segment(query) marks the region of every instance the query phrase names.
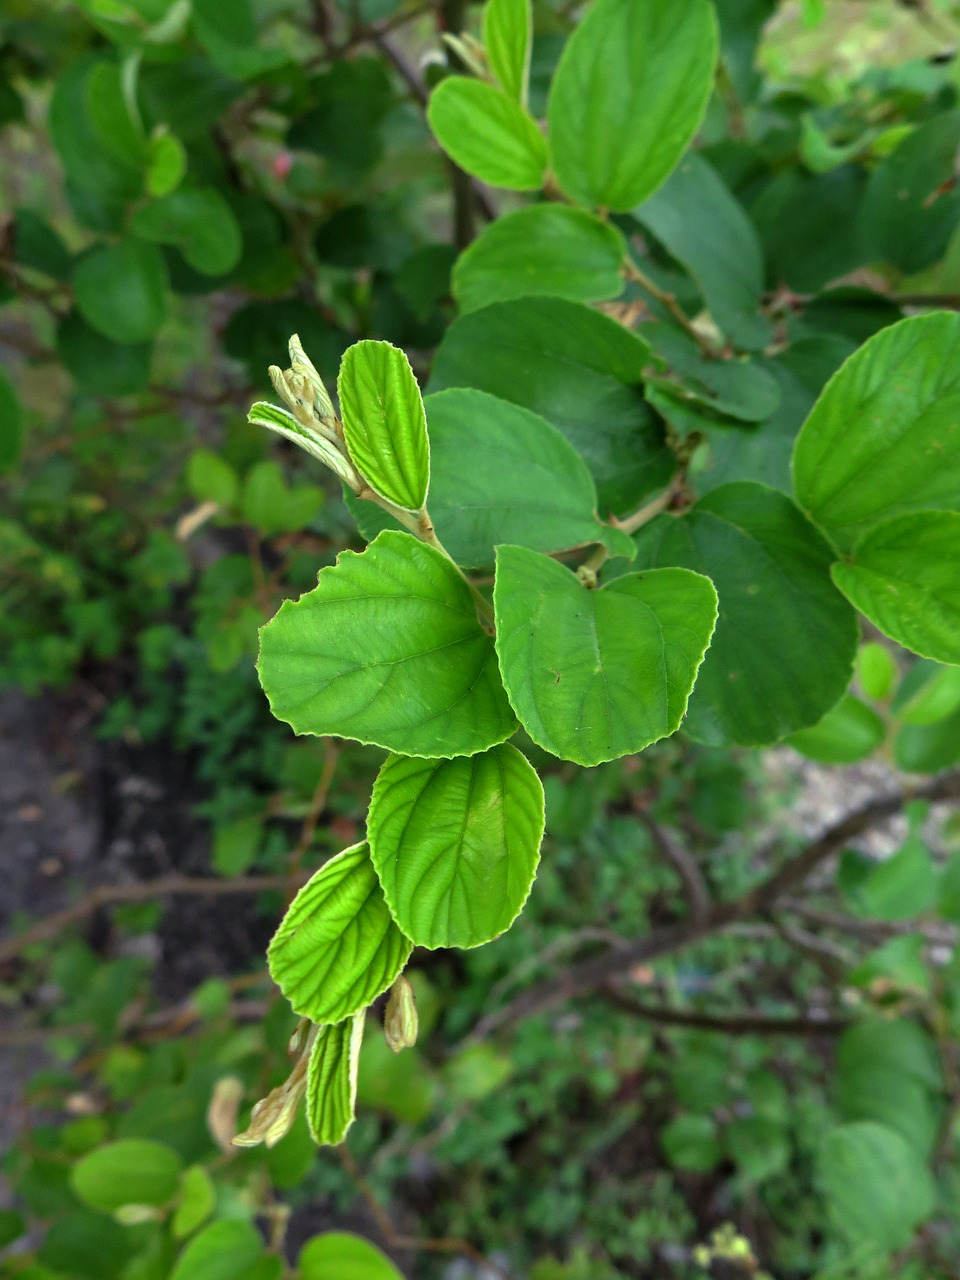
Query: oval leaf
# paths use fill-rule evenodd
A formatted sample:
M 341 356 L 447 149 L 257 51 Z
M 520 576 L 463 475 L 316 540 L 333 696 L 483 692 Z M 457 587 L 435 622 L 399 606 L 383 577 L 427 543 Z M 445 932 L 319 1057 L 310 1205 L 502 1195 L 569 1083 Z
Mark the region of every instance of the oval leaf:
M 167 272 L 162 256 L 155 246 L 126 239 L 118 244 L 96 248 L 80 259 L 73 275 L 77 306 L 82 315 L 95 330 L 117 343 L 138 344 L 148 342 L 161 327 L 166 314 Z
M 588 767 L 639 751 L 678 729 L 717 619 L 717 597 L 710 579 L 683 569 L 624 575 L 595 592 L 587 590 L 573 573 L 553 560 L 518 547 L 499 547 L 494 598 L 497 623 L 497 650 L 507 694 L 524 728 L 534 741 L 552 754 Z
M 345 438 L 353 462 L 374 491 L 397 506 L 413 511 L 419 511 L 426 501 L 430 477 L 430 457 L 425 414 L 419 388 L 406 355 L 399 349 L 386 342 L 367 340 L 354 344 L 343 356 L 338 381 L 338 391 Z
M 320 1024 L 339 1022 L 364 1009 L 394 982 L 408 959 L 413 946 L 393 922 L 378 881 L 366 842 L 351 847 L 327 862 L 296 895 L 267 951 L 271 975 L 296 1013 Z
M 127 1139 L 105 1145 L 86 1155 L 71 1171 L 71 1185 L 79 1198 L 93 1208 L 109 1212 L 129 1204 L 161 1206 L 172 1200 L 178 1190 L 183 1161 L 177 1152 L 162 1143 L 139 1139 Z
M 377 1248 L 366 1240 L 351 1234 L 339 1232 L 328 1232 L 308 1240 L 300 1252 L 297 1271 L 300 1280 L 404 1280 L 402 1275 L 388 1258 Z
M 794 484 L 799 503 L 842 552 L 850 551 L 859 537 L 878 521 L 900 513 L 922 509 L 960 510 L 960 373 L 955 356 L 960 340 L 960 314 L 935 313 L 903 320 L 871 337 L 834 375 L 819 398 L 797 439 L 793 459 Z
M 547 162 L 547 144 L 535 122 L 523 108 L 503 91 L 489 84 L 462 76 L 449 76 L 431 94 L 427 113 L 430 126 L 443 149 L 460 168 L 492 186 L 521 191 L 541 189 Z
M 895 516 L 872 529 L 858 542 L 851 562 L 833 565 L 832 579 L 852 604 L 885 634 L 916 654 L 948 664 L 960 664 L 960 512 L 935 511 Z
M 750 482 L 738 482 L 716 489 L 683 517 L 662 516 L 639 533 L 637 566 L 661 567 L 677 565 L 707 573 L 715 583 L 721 605 L 717 628 L 691 701 L 685 728 L 693 737 L 710 744 L 765 745 L 818 722 L 844 693 L 851 678 L 858 637 L 856 615 L 830 580 L 831 553 L 828 545 L 785 495 Z
M 627 250 L 620 230 L 584 211 L 555 204 L 542 204 L 514 212 L 494 221 L 457 260 L 452 279 L 453 292 L 462 312 L 473 311 L 498 301 L 530 295 L 554 295 L 587 302 L 616 298 L 625 286 L 620 270 Z
M 306 1113 L 311 1133 L 318 1145 L 339 1145 L 344 1139 L 355 1118 L 358 1062 L 363 1038 L 366 1014 L 362 1011 L 338 1024 L 320 1027 L 313 1045 L 308 1070 Z
M 502 934 L 518 916 L 533 884 L 544 827 L 543 789 L 535 771 L 516 747 L 501 745 L 471 757 L 439 762 L 392 755 L 383 765 L 374 788 L 368 820 L 372 858 L 392 913 L 416 944 L 428 947 L 476 947 Z
M 809 759 L 828 764 L 848 764 L 857 762 L 869 756 L 882 742 L 887 731 L 884 722 L 869 706 L 847 693 L 826 715 L 819 723 L 785 739 L 786 743 Z
M 240 1280 L 263 1254 L 263 1241 L 254 1226 L 247 1221 L 222 1219 L 210 1224 L 187 1244 L 171 1274 L 170 1280 Z
M 385 530 L 362 554 L 342 552 L 336 565 L 320 571 L 317 588 L 294 602 L 288 601 L 261 631 L 260 680 L 275 715 L 301 733 L 342 736 L 393 750 L 435 758 L 473 754 L 508 738 L 517 728 L 498 675 L 493 643 L 478 624 L 475 603 L 464 581 L 443 554 L 404 533 Z
M 553 81 L 548 108 L 551 162 L 560 186 L 576 203 L 625 213 L 655 191 L 682 158 L 702 119 L 712 90 L 718 49 L 717 24 L 708 0 L 643 0 L 598 0 L 567 42 Z
M 205 275 L 218 276 L 231 271 L 240 259 L 243 247 L 242 233 L 236 217 L 224 198 L 214 187 L 180 188 L 150 202 L 136 212 L 132 221 L 132 230 L 143 239 L 176 247 L 191 267 Z

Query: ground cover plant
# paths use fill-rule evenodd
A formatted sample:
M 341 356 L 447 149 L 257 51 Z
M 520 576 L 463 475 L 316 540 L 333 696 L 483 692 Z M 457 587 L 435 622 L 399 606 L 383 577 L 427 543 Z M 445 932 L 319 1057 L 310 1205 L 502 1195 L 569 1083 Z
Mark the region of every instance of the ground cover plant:
M 0 1215 L 2 1266 L 30 1279 L 456 1276 L 805 1276 L 908 1280 L 956 1274 L 960 853 L 960 456 L 955 153 L 960 142 L 954 5 L 635 0 L 216 5 L 123 0 L 12 12 L 2 20 L 3 347 L 0 674 L 48 710 L 84 704 L 90 754 L 128 772 L 110 792 L 108 828 L 140 833 L 85 893 L 34 921 L 22 910 L 0 949 L 3 1003 L 19 1016 L 5 1046 L 50 1054 L 25 1085 L 3 1169 L 12 1195 Z M 183 802 L 176 838 L 157 804 L 145 836 L 143 771 Z M 841 804 L 799 825 L 790 808 L 837 772 Z M 167 851 L 200 822 L 199 852 Z

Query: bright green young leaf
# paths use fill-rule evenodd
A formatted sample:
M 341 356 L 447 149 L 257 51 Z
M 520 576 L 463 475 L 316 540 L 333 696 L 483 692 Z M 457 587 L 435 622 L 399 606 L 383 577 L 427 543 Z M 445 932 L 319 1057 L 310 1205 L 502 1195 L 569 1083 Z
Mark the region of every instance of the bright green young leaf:
M 436 354 L 429 391 L 456 387 L 475 387 L 532 410 L 560 429 L 587 464 L 597 485 L 601 516 L 626 513 L 667 483 L 676 469 L 676 456 L 665 446 L 663 428 L 643 399 L 642 375 L 651 358 L 647 344 L 611 318 L 577 302 L 556 298 L 526 298 L 495 304 L 457 319 L 449 328 Z
M 960 374 L 955 355 L 960 343 L 960 314 L 933 313 L 904 320 L 880 331 L 843 365 L 826 386 L 797 439 L 793 460 L 794 483 L 799 504 L 826 533 L 841 552 L 849 552 L 859 537 L 880 520 L 905 512 L 927 509 L 960 510 Z
M 531 295 L 552 295 L 587 302 L 616 298 L 625 284 L 620 270 L 627 250 L 619 229 L 585 211 L 549 202 L 513 212 L 491 223 L 457 260 L 452 280 L 454 294 L 462 312 L 474 311 L 495 302 Z
M 10 380 L 4 371 L 0 368 L 0 472 L 10 470 L 19 459 L 23 441 L 23 415 L 21 403 Z
M 960 664 L 960 511 L 931 511 L 896 516 L 873 527 L 857 542 L 851 561 L 834 564 L 832 572 L 834 582 L 860 612 L 883 633 L 919 655 L 952 664 Z
M 885 1250 L 894 1250 L 906 1245 L 916 1227 L 930 1216 L 936 1206 L 936 1187 L 926 1163 L 898 1132 L 872 1121 L 857 1121 L 830 1128 L 819 1156 L 819 1174 L 837 1230 L 852 1243 L 868 1242 Z
M 170 1280 L 242 1280 L 263 1254 L 263 1240 L 254 1226 L 248 1221 L 237 1219 L 220 1219 L 207 1226 L 186 1245 L 170 1275 Z
M 202 502 L 215 502 L 218 506 L 229 508 L 235 501 L 238 489 L 238 476 L 233 467 L 219 454 L 207 449 L 198 449 L 191 455 L 187 469 L 187 483 L 193 497 Z
M 502 934 L 518 916 L 533 884 L 544 827 L 543 789 L 536 773 L 518 749 L 506 743 L 474 756 L 438 761 L 392 755 L 382 766 L 372 795 L 368 824 L 372 858 L 392 914 L 416 945 L 430 947 L 476 947 Z
M 435 758 L 476 753 L 510 737 L 516 726 L 497 672 L 493 643 L 477 621 L 476 604 L 466 584 L 443 554 L 404 533 L 385 530 L 361 555 L 345 550 L 335 566 L 321 569 L 317 588 L 295 602 L 287 601 L 261 632 L 260 679 L 275 715 L 301 733 L 344 736 L 397 751 Z
M 483 16 L 483 43 L 493 72 L 500 84 L 510 97 L 526 108 L 533 26 L 530 0 L 487 0 Z
M 685 728 L 697 740 L 712 744 L 765 745 L 818 722 L 841 697 L 850 682 L 858 637 L 855 613 L 830 580 L 829 567 L 833 557 L 825 541 L 784 494 L 755 484 L 740 481 L 715 490 L 682 517 L 661 516 L 639 533 L 637 566 L 662 567 L 678 565 L 707 574 L 714 581 L 720 600 L 718 625 L 691 700 Z
M 177 137 L 169 133 L 160 133 L 149 139 L 146 178 L 146 189 L 149 196 L 156 198 L 167 196 L 179 186 L 187 172 L 187 156 L 185 148 Z
M 124 240 L 116 244 L 94 248 L 78 260 L 73 279 L 78 309 L 93 328 L 114 342 L 133 345 L 147 342 L 154 337 L 165 319 L 168 283 L 165 262 L 156 246 L 131 240 Z
M 184 1162 L 175 1150 L 161 1143 L 139 1139 L 127 1139 L 102 1146 L 85 1156 L 71 1171 L 71 1184 L 76 1195 L 90 1207 L 109 1212 L 129 1204 L 159 1206 L 167 1204 L 176 1195 Z
M 366 842 L 351 847 L 327 862 L 299 891 L 271 942 L 268 953 L 271 976 L 296 1012 L 318 1024 L 337 1023 L 364 1009 L 394 982 L 408 960 L 413 946 L 393 921 L 379 885 Z
M 185 1171 L 181 1180 L 179 1200 L 171 1222 L 171 1229 L 175 1238 L 181 1239 L 193 1233 L 213 1212 L 216 1202 L 216 1188 L 209 1174 L 202 1165 L 194 1165 Z
M 627 212 L 648 198 L 676 167 L 699 127 L 712 91 L 718 52 L 717 21 L 708 0 L 642 0 L 597 0 L 568 40 L 553 80 L 548 109 L 551 162 L 560 186 L 577 204 Z
M 953 666 L 940 668 L 913 694 L 901 705 L 897 706 L 897 715 L 901 722 L 908 725 L 928 725 L 937 723 L 954 714 L 960 707 L 960 668 Z
M 542 185 L 547 162 L 547 143 L 532 117 L 505 92 L 487 83 L 456 75 L 445 78 L 431 95 L 427 113 L 430 126 L 442 148 L 460 168 L 492 186 L 520 191 L 539 190 Z
M 306 1113 L 311 1133 L 318 1145 L 338 1145 L 343 1142 L 355 1118 L 358 1064 L 364 1031 L 366 1015 L 365 1010 L 337 1024 L 319 1027 L 309 1060 L 306 1105 Z
M 762 250 L 756 231 L 739 202 L 706 159 L 691 152 L 660 189 L 633 214 L 693 276 L 700 288 L 707 308 L 720 330 L 735 346 L 747 350 L 763 349 L 773 336 L 770 322 L 758 313 L 765 282 Z
M 397 506 L 418 512 L 425 504 L 430 480 L 430 453 L 425 414 L 418 384 L 405 354 L 387 342 L 365 340 L 352 345 L 343 356 L 337 385 L 345 438 L 352 461 L 374 491 Z
M 297 1273 L 300 1280 L 404 1280 L 402 1275 L 388 1258 L 376 1247 L 361 1237 L 341 1232 L 328 1232 L 312 1238 L 305 1243 L 299 1255 Z
M 816 725 L 787 737 L 785 742 L 806 757 L 822 763 L 835 764 L 847 764 L 859 761 L 870 755 L 882 742 L 886 733 L 884 721 L 868 706 L 850 694 L 846 694 Z
M 682 569 L 626 575 L 597 590 L 588 590 L 569 569 L 547 557 L 516 547 L 498 547 L 494 600 L 497 622 L 497 653 L 511 705 L 532 740 L 553 754 L 588 767 L 639 751 L 678 729 L 716 622 L 716 593 L 709 579 Z
M 860 913 L 872 919 L 899 921 L 911 919 L 929 910 L 936 899 L 937 875 L 930 852 L 918 836 L 910 835 L 898 851 L 875 865 L 857 888 L 857 902 Z
M 134 233 L 145 240 L 177 247 L 190 266 L 204 275 L 219 276 L 231 271 L 239 261 L 243 247 L 242 233 L 236 218 L 223 196 L 213 187 L 181 187 L 142 206 L 134 215 L 131 226 Z
M 864 693 L 870 698 L 879 701 L 884 701 L 890 697 L 896 685 L 898 674 L 897 665 L 888 647 L 878 642 L 867 642 L 860 647 L 857 658 L 857 676 Z M 960 687 L 958 687 L 958 705 L 960 705 Z

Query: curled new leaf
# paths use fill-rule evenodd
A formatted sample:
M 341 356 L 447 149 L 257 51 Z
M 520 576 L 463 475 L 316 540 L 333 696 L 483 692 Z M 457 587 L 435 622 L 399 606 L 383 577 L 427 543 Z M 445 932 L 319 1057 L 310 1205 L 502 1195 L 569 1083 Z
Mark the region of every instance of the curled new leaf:
M 338 1024 L 320 1027 L 313 1045 L 308 1068 L 307 1093 L 307 1117 L 310 1131 L 318 1145 L 339 1145 L 344 1139 L 355 1118 L 358 1064 L 366 1017 L 365 1010 Z

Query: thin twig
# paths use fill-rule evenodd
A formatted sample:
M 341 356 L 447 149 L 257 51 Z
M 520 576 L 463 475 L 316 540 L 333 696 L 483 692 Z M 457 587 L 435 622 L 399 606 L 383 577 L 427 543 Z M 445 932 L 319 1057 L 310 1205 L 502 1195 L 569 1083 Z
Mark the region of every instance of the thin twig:
M 620 1010 L 659 1024 L 720 1032 L 730 1035 L 747 1035 L 830 1036 L 840 1034 L 852 1024 L 849 1019 L 826 1015 L 819 1017 L 813 1015 L 788 1017 L 759 1015 L 748 1012 L 733 1014 L 714 1015 L 650 1004 L 624 992 L 611 983 L 602 989 L 603 997 Z
M 664 307 L 678 324 L 696 343 L 702 355 L 708 359 L 717 359 L 718 353 L 710 342 L 696 327 L 679 304 L 674 294 L 658 286 L 631 258 L 627 257 L 623 266 L 623 272 L 627 279 L 634 281 Z
M 654 845 L 664 862 L 672 868 L 681 882 L 692 919 L 699 920 L 708 916 L 712 907 L 712 897 L 706 882 L 692 853 L 659 825 L 646 809 L 635 805 L 637 818 L 647 831 Z

